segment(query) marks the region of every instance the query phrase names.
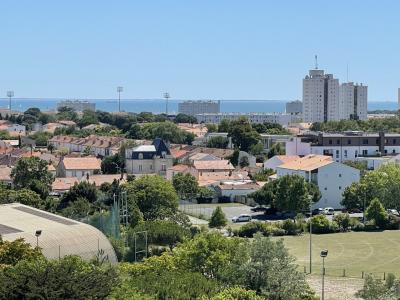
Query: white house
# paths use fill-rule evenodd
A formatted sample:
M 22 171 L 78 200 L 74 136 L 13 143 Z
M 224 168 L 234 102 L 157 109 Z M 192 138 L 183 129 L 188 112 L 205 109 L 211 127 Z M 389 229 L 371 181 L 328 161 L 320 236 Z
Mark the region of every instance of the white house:
M 299 175 L 310 181 L 318 186 L 322 196 L 319 202 L 314 205 L 315 208 L 323 207 L 331 207 L 338 209 L 342 207 L 340 203 L 342 199 L 342 194 L 345 189 L 354 182 L 358 182 L 360 178 L 360 171 L 352 167 L 334 161 L 330 156 L 316 155 L 309 155 L 286 163 L 276 167 L 278 178 L 287 175 Z
M 101 160 L 95 157 L 62 157 L 57 167 L 56 172 L 57 177 L 76 177 L 80 179 L 85 176 L 89 176 L 95 174 L 99 174 L 101 169 Z
M 271 169 L 275 171 L 276 171 L 276 167 L 277 167 L 283 164 L 291 161 L 296 160 L 300 158 L 298 155 L 291 155 L 293 156 L 285 155 L 276 155 L 271 158 L 265 161 L 264 164 L 264 170 Z

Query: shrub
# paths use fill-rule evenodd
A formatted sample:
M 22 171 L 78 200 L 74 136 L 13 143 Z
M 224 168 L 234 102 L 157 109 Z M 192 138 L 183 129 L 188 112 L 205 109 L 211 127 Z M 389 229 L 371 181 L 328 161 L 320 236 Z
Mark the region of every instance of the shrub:
M 357 232 L 362 231 L 366 230 L 365 229 L 365 227 L 363 223 L 360 222 L 356 223 L 353 227 L 352 225 L 352 230 Z
M 227 220 L 224 213 L 221 208 L 220 206 L 217 206 L 215 210 L 213 212 L 211 218 L 209 222 L 209 227 L 212 228 L 219 228 L 223 227 L 227 224 Z
M 366 218 L 369 220 L 374 221 L 375 225 L 379 227 L 380 229 L 384 229 L 386 225 L 388 222 L 388 215 L 383 206 L 381 202 L 376 198 L 374 198 L 370 203 L 365 213 L 366 213 Z
M 237 231 L 237 235 L 240 237 L 247 237 L 252 238 L 255 233 L 260 232 L 264 234 L 265 225 L 262 223 L 258 221 L 254 221 L 256 222 L 250 222 L 244 225 L 239 229 Z
M 333 221 L 337 223 L 338 226 L 341 231 L 346 231 L 349 229 L 351 222 L 350 217 L 348 213 L 340 213 L 336 215 L 334 215 L 333 220 Z
M 326 217 L 325 215 L 317 215 L 311 218 L 312 230 L 313 233 L 329 233 L 330 231 L 330 225 L 329 221 Z
M 281 228 L 273 227 L 272 235 L 275 236 L 283 236 L 287 233 L 286 232 L 285 230 Z
M 329 227 L 329 231 L 332 232 L 339 232 L 340 230 L 340 228 L 337 222 L 336 221 L 332 221 L 331 223 L 330 221 Z
M 289 219 L 282 221 L 282 223 L 281 228 L 285 230 L 288 235 L 296 235 L 300 232 L 299 231 L 297 224 L 293 221 Z
M 396 230 L 400 229 L 400 217 L 393 215 L 389 215 L 389 219 L 387 225 L 386 224 L 386 229 L 392 230 Z

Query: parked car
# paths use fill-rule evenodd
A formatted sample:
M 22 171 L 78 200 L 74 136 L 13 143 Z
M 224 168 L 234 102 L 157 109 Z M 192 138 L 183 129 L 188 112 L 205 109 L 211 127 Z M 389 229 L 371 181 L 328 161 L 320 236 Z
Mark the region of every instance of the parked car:
M 233 217 L 232 220 L 233 223 L 242 222 L 248 222 L 252 220 L 252 217 L 250 215 L 246 214 L 241 214 L 241 215 Z
M 254 207 L 253 208 L 252 206 L 251 211 L 256 212 L 264 212 L 268 209 L 264 206 L 260 205 Z
M 334 213 L 334 209 L 331 207 L 326 207 L 324 210 L 324 214 L 327 215 L 333 215 Z
M 317 208 L 313 210 L 312 209 L 312 213 L 313 217 L 315 215 L 324 214 L 324 209 L 322 208 Z
M 399 212 L 395 209 L 387 209 L 387 212 L 389 215 L 400 216 Z

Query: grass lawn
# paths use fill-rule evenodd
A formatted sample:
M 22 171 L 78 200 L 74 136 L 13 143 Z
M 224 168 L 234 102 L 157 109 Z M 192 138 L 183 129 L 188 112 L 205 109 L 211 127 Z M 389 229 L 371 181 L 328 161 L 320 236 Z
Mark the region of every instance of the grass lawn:
M 384 231 L 382 232 L 356 232 L 316 235 L 312 235 L 312 247 L 313 273 L 320 274 L 322 266 L 322 260 L 320 256 L 320 251 L 324 249 L 329 249 L 328 257 L 325 260 L 326 275 L 331 276 L 342 276 L 344 268 L 348 277 L 361 277 L 362 270 L 366 273 L 371 273 L 378 277 L 383 277 L 383 273 L 393 273 L 400 277 L 400 231 Z M 302 271 L 305 265 L 308 273 L 309 269 L 309 235 L 306 234 L 301 236 L 283 236 L 284 242 L 290 253 L 296 257 Z

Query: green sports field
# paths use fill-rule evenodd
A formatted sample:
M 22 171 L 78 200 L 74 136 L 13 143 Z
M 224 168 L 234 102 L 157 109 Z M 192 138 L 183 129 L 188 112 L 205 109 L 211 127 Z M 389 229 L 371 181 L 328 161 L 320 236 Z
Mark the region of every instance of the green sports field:
M 393 273 L 400 277 L 400 231 L 384 231 L 382 232 L 354 232 L 318 235 L 313 235 L 312 240 L 313 240 L 312 247 L 313 273 L 321 273 L 322 261 L 319 255 L 321 250 L 328 249 L 329 253 L 325 261 L 326 273 L 329 276 L 343 276 L 343 270 L 345 270 L 345 275 L 351 277 L 361 277 L 362 272 L 371 273 L 377 277 L 383 277 L 385 273 Z M 309 235 L 306 234 L 301 236 L 288 236 L 284 237 L 284 242 L 290 253 L 297 258 L 297 262 L 302 270 L 306 267 L 307 273 L 309 270 Z

